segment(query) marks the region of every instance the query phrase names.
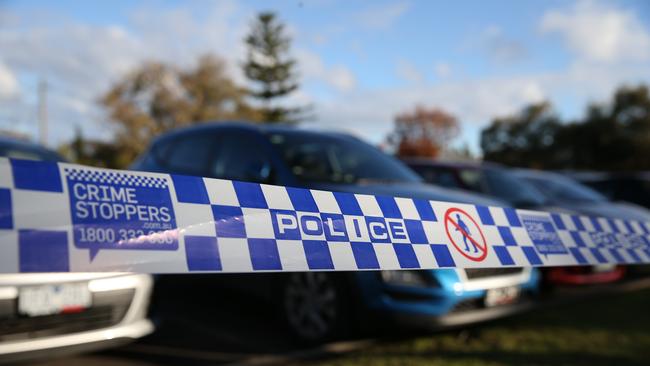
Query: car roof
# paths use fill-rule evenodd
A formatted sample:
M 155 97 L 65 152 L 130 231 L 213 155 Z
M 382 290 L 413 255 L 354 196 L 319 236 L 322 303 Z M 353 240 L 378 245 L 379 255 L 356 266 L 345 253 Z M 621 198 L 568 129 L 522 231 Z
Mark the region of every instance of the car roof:
M 565 175 L 557 173 L 557 172 L 541 170 L 527 169 L 515 169 L 512 171 L 516 176 L 524 178 L 527 177 L 531 178 L 548 179 L 558 179 L 556 178 L 565 179 L 572 179 Z
M 457 169 L 461 168 L 482 169 L 505 169 L 506 167 L 502 165 L 496 163 L 483 161 L 445 161 L 435 160 L 428 158 L 405 158 L 401 160 L 411 166 L 426 166 L 444 168 L 450 168 Z
M 44 147 L 38 144 L 23 140 L 11 137 L 5 136 L 0 135 L 0 147 L 9 148 L 20 150 L 30 151 L 41 154 L 45 155 L 49 155 L 53 157 L 57 157 L 57 160 L 63 161 L 64 159 L 55 151 Z
M 633 179 L 650 180 L 650 171 L 623 171 L 619 172 L 601 171 L 567 171 L 563 172 L 559 172 L 571 177 L 580 181 L 602 181 L 622 179 Z
M 290 124 L 280 123 L 269 124 L 267 123 L 255 123 L 244 121 L 207 121 L 190 126 L 176 129 L 172 131 L 165 133 L 154 140 L 153 144 L 187 134 L 194 133 L 217 131 L 224 130 L 235 130 L 256 132 L 261 134 L 282 133 L 289 133 L 324 136 L 328 136 L 338 138 L 346 138 L 357 139 L 356 137 L 348 133 L 332 131 L 324 131 L 306 128 Z

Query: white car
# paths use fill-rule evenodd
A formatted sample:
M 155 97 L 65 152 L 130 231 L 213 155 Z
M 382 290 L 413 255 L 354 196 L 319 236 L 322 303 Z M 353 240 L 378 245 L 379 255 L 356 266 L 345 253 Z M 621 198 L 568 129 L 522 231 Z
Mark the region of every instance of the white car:
M 36 274 L 0 274 L 0 363 L 34 358 L 56 354 L 93 350 L 106 347 L 145 336 L 154 330 L 153 324 L 147 318 L 147 311 L 152 288 L 153 277 L 149 275 L 122 273 L 42 273 Z M 56 152 L 28 142 L 0 137 L 0 156 L 37 160 L 62 161 Z
M 41 274 L 14 274 L 0 275 L 0 362 L 5 362 L 36 358 L 48 355 L 94 350 L 136 339 L 151 333 L 155 327 L 147 317 L 147 312 L 153 281 L 150 275 L 122 273 L 109 274 L 88 273 L 45 273 Z

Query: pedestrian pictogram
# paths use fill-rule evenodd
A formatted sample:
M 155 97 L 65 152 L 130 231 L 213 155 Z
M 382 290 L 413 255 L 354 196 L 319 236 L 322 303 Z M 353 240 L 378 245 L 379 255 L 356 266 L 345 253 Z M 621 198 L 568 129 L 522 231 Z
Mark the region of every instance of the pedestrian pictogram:
M 475 219 L 471 217 L 468 213 L 458 208 L 451 208 L 446 211 L 444 218 L 445 228 L 448 238 L 457 250 L 465 257 L 473 261 L 483 261 L 487 255 L 487 244 L 484 235 Z

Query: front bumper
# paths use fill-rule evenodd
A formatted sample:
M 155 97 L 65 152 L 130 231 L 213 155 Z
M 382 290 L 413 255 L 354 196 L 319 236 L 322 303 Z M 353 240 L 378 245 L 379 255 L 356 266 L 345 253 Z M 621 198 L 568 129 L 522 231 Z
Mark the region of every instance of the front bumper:
M 484 322 L 520 313 L 534 308 L 534 301 L 528 300 L 523 300 L 514 304 L 497 306 L 489 308 L 485 308 L 460 312 L 454 312 L 441 316 L 430 316 L 425 314 L 411 313 L 392 313 L 391 318 L 394 323 L 411 328 L 427 330 L 434 330 Z
M 153 332 L 154 328 L 152 322 L 148 319 L 141 319 L 135 322 L 94 331 L 90 331 L 19 342 L 15 342 L 6 344 L 0 344 L 0 363 L 13 362 L 92 351 L 99 350 L 123 344 L 145 336 Z
M 430 273 L 435 279 L 434 283 L 424 286 L 399 286 L 382 283 L 379 276 L 375 276 L 378 280 L 372 281 L 368 274 L 363 289 L 367 306 L 373 314 L 385 319 L 391 319 L 393 325 L 430 329 L 485 321 L 513 314 L 529 309 L 538 293 L 540 278 L 538 270 L 525 268 L 520 272 L 497 275 L 475 276 L 469 277 L 463 270 L 435 270 Z M 502 289 L 518 287 L 519 296 L 513 303 L 491 306 L 486 306 L 486 297 L 490 289 Z
M 97 275 L 93 274 L 1 275 L 0 278 L 0 301 L 2 312 L 0 320 L 0 353 L 0 362 L 10 362 L 60 354 L 99 349 L 145 336 L 153 331 L 153 324 L 146 318 L 153 282 L 151 275 L 131 274 Z M 18 289 L 22 286 L 80 282 L 87 283 L 93 298 L 92 306 L 80 313 L 29 317 L 17 314 Z

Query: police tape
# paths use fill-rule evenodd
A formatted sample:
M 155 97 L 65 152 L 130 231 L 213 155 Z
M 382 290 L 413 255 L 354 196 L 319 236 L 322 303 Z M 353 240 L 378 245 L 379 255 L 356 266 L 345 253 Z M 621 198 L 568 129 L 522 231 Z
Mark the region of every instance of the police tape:
M 176 273 L 202 271 L 223 272 L 469 268 L 650 263 L 650 223 L 644 222 L 561 214 L 394 197 L 322 191 L 188 176 L 102 169 L 70 164 L 0 158 L 0 273 L 42 272 L 86 272 L 127 271 L 153 273 Z

